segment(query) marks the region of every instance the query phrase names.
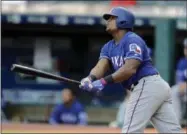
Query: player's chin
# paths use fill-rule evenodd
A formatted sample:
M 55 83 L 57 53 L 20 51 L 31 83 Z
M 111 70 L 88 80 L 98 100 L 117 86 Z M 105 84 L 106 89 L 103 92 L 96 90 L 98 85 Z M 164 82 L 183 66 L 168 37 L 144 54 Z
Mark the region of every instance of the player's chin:
M 111 29 L 106 27 L 106 32 L 111 33 L 113 31 Z

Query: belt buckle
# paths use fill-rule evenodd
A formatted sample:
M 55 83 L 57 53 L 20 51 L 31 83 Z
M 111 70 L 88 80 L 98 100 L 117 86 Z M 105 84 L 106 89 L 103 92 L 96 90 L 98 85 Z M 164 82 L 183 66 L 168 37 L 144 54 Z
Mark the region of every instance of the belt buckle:
M 130 90 L 130 91 L 134 91 L 133 90 L 135 86 L 136 85 L 132 84 Z

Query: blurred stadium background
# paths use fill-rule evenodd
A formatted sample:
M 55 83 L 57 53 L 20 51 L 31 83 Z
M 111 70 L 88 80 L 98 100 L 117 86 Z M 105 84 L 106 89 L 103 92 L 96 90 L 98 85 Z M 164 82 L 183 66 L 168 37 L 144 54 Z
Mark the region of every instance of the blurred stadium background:
M 54 105 L 61 102 L 61 90 L 68 85 L 66 83 L 43 79 L 10 72 L 11 64 L 16 63 L 31 66 L 53 73 L 79 80 L 88 75 L 89 71 L 94 65 L 97 62 L 100 50 L 104 43 L 111 38 L 105 31 L 105 22 L 101 17 L 103 13 L 109 11 L 111 7 L 119 5 L 127 8 L 135 14 L 136 18 L 135 32 L 141 35 L 153 52 L 153 57 L 154 63 L 159 70 L 164 79 L 168 81 L 171 86 L 174 85 L 176 64 L 183 55 L 183 40 L 187 37 L 186 6 L 186 1 L 135 1 L 137 0 L 127 1 L 108 0 L 102 1 L 98 0 L 92 1 L 76 0 L 78 1 L 64 1 L 60 0 L 52 1 L 36 1 L 29 0 L 25 1 L 2 1 L 1 30 L 2 30 L 1 45 L 1 77 L 2 103 L 5 103 L 6 108 L 4 111 L 8 120 L 24 123 L 48 123 L 49 116 Z M 78 91 L 77 97 L 85 107 L 88 117 L 88 125 L 104 126 L 108 126 L 110 122 L 114 121 L 119 107 L 125 96 L 126 92 L 117 84 L 105 88 L 101 96 L 95 96 L 91 93 L 81 91 L 76 85 L 70 86 Z M 185 111 L 181 124 L 185 128 L 187 116 Z M 150 124 L 148 127 L 152 127 Z

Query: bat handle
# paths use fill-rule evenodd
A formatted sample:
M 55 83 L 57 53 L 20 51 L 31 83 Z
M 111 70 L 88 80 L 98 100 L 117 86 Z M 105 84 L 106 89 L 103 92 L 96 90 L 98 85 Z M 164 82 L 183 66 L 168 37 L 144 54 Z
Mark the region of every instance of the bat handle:
M 11 68 L 11 70 L 12 72 L 15 68 L 16 64 L 13 64 Z

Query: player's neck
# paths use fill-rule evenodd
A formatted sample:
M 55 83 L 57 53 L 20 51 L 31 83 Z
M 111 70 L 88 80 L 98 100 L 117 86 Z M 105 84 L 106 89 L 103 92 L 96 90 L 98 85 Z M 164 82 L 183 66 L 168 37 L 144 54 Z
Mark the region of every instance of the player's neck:
M 123 30 L 119 30 L 117 31 L 113 34 L 113 38 L 114 38 L 116 46 L 118 43 L 119 45 L 120 40 L 124 37 L 124 35 L 128 32 Z

